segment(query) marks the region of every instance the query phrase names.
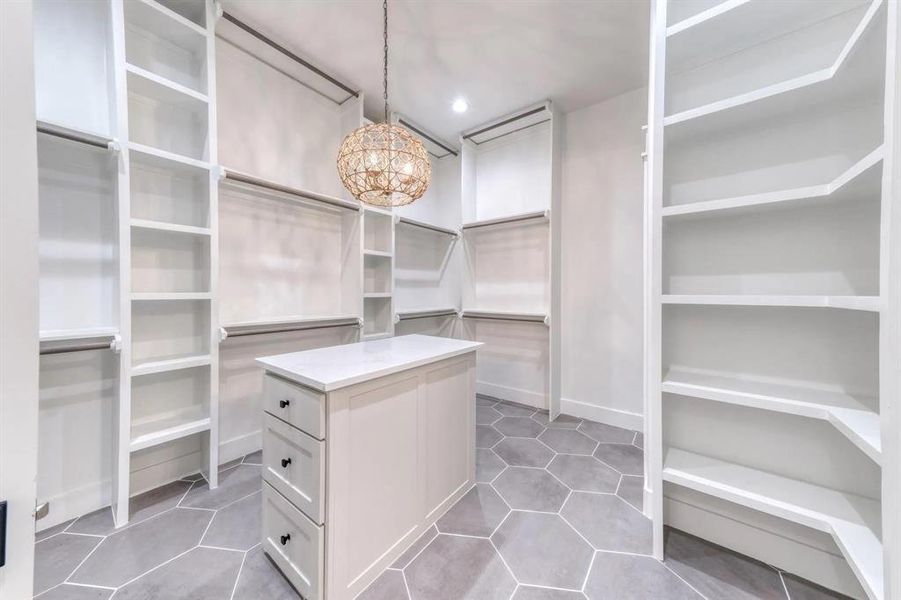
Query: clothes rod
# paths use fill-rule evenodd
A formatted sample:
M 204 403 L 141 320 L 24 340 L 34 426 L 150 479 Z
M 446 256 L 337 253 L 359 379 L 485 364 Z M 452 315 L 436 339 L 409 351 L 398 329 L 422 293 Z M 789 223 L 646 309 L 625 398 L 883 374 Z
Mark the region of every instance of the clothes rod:
M 463 311 L 460 316 L 465 319 L 479 319 L 486 320 L 509 321 L 540 323 L 548 326 L 548 319 L 547 315 L 540 314 L 518 313 L 491 312 L 487 311 Z
M 550 210 L 545 210 L 504 217 L 473 222 L 463 225 L 461 229 L 465 230 L 514 223 L 538 219 L 548 220 L 550 216 Z
M 417 319 L 450 316 L 458 317 L 458 310 L 454 308 L 448 308 L 446 309 L 423 310 L 419 311 L 409 311 L 395 314 L 395 322 Z
M 404 217 L 397 215 L 395 218 L 397 223 L 404 224 L 455 237 L 459 237 L 459 232 L 452 229 L 441 227 L 406 217 Z
M 77 142 L 106 150 L 116 150 L 116 144 L 114 140 L 95 134 L 90 133 L 43 121 L 37 121 L 36 126 L 37 132 L 68 140 Z
M 463 135 L 463 140 L 475 138 L 474 137 L 515 122 L 522 119 L 547 111 L 547 105 L 542 106 L 531 109 L 502 120 L 472 132 L 467 133 Z M 506 133 L 496 137 L 500 137 L 507 134 Z M 473 140 L 476 144 L 480 143 Z M 536 122 L 534 125 L 540 124 Z
M 345 318 L 325 320 L 321 322 L 312 321 L 279 324 L 241 325 L 234 325 L 220 327 L 220 340 L 223 341 L 228 338 L 298 331 L 362 326 L 361 318 L 356 317 L 349 317 Z
M 248 25 L 227 12 L 223 11 L 222 17 L 236 26 L 280 53 L 301 65 L 347 93 L 352 97 L 358 98 L 360 93 L 320 69 L 258 31 Z
M 454 150 L 425 132 L 401 118 L 398 122 L 403 126 L 429 141 L 454 156 L 458 156 L 458 151 Z
M 274 182 L 243 173 L 224 168 L 220 169 L 220 178 L 295 196 L 308 200 L 322 203 L 343 209 L 355 211 L 360 211 L 361 209 L 359 205 L 353 202 L 297 188 L 293 188 Z

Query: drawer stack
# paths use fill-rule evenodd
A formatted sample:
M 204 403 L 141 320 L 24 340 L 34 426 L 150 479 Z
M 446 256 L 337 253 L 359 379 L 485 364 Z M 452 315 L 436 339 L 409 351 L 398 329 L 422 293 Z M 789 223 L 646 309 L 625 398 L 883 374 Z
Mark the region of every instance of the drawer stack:
M 325 395 L 267 373 L 264 378 L 263 395 L 264 413 L 263 450 L 263 548 L 286 577 L 307 600 L 321 599 L 324 556 L 325 498 Z

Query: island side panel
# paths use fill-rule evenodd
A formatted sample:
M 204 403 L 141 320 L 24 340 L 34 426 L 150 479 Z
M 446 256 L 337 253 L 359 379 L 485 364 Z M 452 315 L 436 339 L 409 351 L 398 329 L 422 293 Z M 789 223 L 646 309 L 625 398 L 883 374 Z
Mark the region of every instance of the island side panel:
M 450 506 L 470 488 L 474 479 L 475 352 L 444 360 L 328 393 L 327 441 L 326 597 L 330 600 L 349 600 L 364 589 L 401 554 Z

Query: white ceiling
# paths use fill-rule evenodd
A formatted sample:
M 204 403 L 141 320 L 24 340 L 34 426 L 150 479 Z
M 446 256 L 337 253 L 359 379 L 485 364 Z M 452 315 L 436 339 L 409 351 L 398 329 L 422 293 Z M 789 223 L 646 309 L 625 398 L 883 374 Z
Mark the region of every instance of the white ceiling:
M 389 91 L 392 108 L 452 143 L 462 131 L 525 106 L 549 99 L 567 112 L 646 85 L 649 0 L 389 0 Z M 367 117 L 382 119 L 382 8 L 379 0 L 223 0 L 224 9 L 353 88 L 364 90 Z M 462 95 L 472 107 L 461 116 L 450 111 L 451 101 Z

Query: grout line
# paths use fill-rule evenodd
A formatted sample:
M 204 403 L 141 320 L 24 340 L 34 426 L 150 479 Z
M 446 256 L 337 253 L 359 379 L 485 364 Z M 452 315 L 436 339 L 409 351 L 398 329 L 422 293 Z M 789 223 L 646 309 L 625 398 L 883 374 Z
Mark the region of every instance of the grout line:
M 240 579 L 247 557 L 249 551 L 245 551 L 240 565 L 236 575 L 235 583 L 234 583 L 231 594 L 229 596 L 229 600 L 233 600 L 239 583 Z
M 214 510 L 217 512 L 224 509 L 253 496 L 256 494 L 261 494 L 262 490 L 262 486 L 261 489 L 234 500 L 227 503 Z
M 789 591 L 787 587 L 787 584 L 784 577 L 784 573 L 780 570 L 776 569 L 779 574 L 780 580 L 781 582 L 786 595 L 786 600 L 791 600 L 791 596 Z
M 613 493 L 614 495 L 618 495 L 619 490 L 622 484 L 624 476 L 621 472 L 620 475 L 615 491 Z
M 706 596 L 703 594 L 690 583 L 671 568 L 663 561 L 656 561 L 661 564 L 674 575 L 699 596 L 704 600 L 708 600 Z
M 82 560 L 78 564 L 75 568 L 71 570 L 62 583 L 68 583 L 70 579 L 81 567 L 94 553 L 102 544 L 105 538 L 100 540 Z
M 190 548 L 158 565 L 122 584 L 118 589 L 123 588 L 143 577 L 153 572 L 178 559 L 197 548 L 196 544 Z
M 584 596 L 585 594 L 585 590 L 589 577 L 594 566 L 594 563 L 598 553 L 596 550 L 592 555 L 592 557 L 585 575 L 582 585 L 580 590 Z
M 245 553 L 248 551 L 238 549 L 215 546 L 199 543 L 194 547 L 197 548 L 212 549 L 214 550 L 232 552 Z
M 407 600 L 411 600 L 412 598 L 412 594 L 409 587 L 405 573 L 403 569 L 400 569 L 400 570 L 407 596 Z

